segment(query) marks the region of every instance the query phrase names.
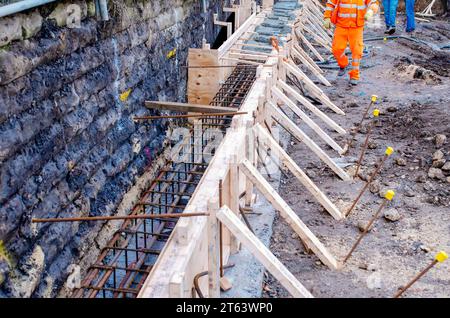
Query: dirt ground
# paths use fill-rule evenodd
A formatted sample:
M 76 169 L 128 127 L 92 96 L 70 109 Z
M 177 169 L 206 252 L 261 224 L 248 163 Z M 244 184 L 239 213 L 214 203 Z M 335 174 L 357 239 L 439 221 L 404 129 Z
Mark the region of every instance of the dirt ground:
M 348 131 L 359 122 L 372 94 L 380 96 L 377 106 L 382 112 L 372 136 L 360 177 L 348 182 L 341 181 L 303 144 L 292 141 L 289 153 L 319 187 L 342 211 L 346 211 L 387 147 L 391 146 L 396 150 L 395 155 L 388 160 L 376 182 L 363 197 L 356 209 L 346 220 L 337 222 L 311 197 L 306 189 L 291 175 L 283 180 L 280 193 L 285 200 L 333 254 L 342 261 L 360 233 L 359 227 L 366 225 L 382 201 L 381 194 L 388 189 L 396 190 L 397 196 L 386 210 L 393 216 L 391 221 L 382 215 L 343 269 L 339 271 L 331 270 L 322 264 L 315 255 L 308 255 L 298 238 L 281 218 L 275 220 L 271 249 L 308 290 L 316 297 L 392 297 L 397 290 L 431 262 L 438 251 L 445 250 L 450 253 L 450 171 L 442 170 L 449 168 L 450 163 L 443 167 L 443 163 L 450 160 L 450 50 L 434 51 L 426 45 L 399 39 L 386 42 L 382 41 L 367 42 L 371 52 L 365 59 L 361 84 L 355 88 L 348 86 L 348 78 L 336 79 L 336 71 L 327 71 L 327 77 L 334 81 L 334 87 L 324 89 L 330 98 L 347 113 L 346 117 L 326 112 Z M 403 297 L 450 297 L 450 261 L 432 270 L 406 293 Z M 446 21 L 419 22 L 414 37 L 442 45 L 450 42 L 450 22 Z M 266 273 L 263 289 L 264 297 L 289 297 L 288 293 L 272 276 Z M 346 161 L 356 160 L 366 137 L 368 119 L 360 132 L 356 135 Z M 338 157 L 337 153 L 324 145 L 301 121 L 296 122 L 333 157 Z M 381 35 L 384 30 L 368 30 L 366 37 Z M 343 146 L 348 137 L 342 138 L 328 131 Z M 443 145 L 439 143 L 439 134 L 446 135 L 448 139 Z M 351 166 L 346 169 L 351 173 L 355 166 Z M 442 169 L 429 171 L 434 166 Z M 312 116 L 322 127 L 320 120 Z

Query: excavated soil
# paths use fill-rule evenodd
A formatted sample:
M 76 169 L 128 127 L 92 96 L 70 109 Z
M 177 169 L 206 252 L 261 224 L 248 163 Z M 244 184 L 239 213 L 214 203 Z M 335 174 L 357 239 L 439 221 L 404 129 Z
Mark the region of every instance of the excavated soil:
M 390 297 L 411 278 L 431 262 L 438 251 L 443 250 L 450 252 L 450 171 L 441 170 L 443 162 L 450 162 L 450 50 L 436 51 L 426 45 L 404 40 L 369 42 L 370 56 L 365 58 L 362 82 L 357 88 L 349 87 L 347 79 L 336 79 L 336 71 L 327 71 L 327 77 L 335 82 L 333 87 L 324 89 L 333 101 L 347 113 L 345 117 L 326 111 L 330 116 L 348 131 L 358 123 L 373 94 L 380 96 L 377 106 L 381 111 L 381 115 L 372 135 L 359 177 L 349 182 L 341 181 L 303 144 L 292 141 L 289 150 L 291 156 L 329 198 L 343 211 L 347 210 L 388 145 L 397 151 L 386 163 L 381 174 L 349 217 L 343 221 L 336 221 L 314 200 L 306 189 L 291 175 L 282 181 L 280 194 L 337 259 L 343 260 L 360 233 L 359 228 L 367 224 L 382 201 L 382 194 L 388 189 L 396 190 L 397 196 L 387 209 L 393 222 L 382 215 L 343 269 L 336 271 L 325 267 L 314 254 L 307 254 L 302 244 L 287 224 L 280 217 L 275 220 L 271 249 L 308 290 L 316 297 Z M 450 297 L 450 261 L 433 269 L 406 293 L 403 297 Z M 434 21 L 430 23 L 418 22 L 417 38 L 439 45 L 450 43 L 450 23 L 446 21 Z M 289 293 L 267 272 L 263 289 L 264 297 L 288 297 Z M 366 137 L 368 119 L 355 137 L 351 148 L 344 161 L 355 162 Z M 297 121 L 298 125 L 308 133 L 332 157 L 340 156 L 327 146 L 303 123 Z M 328 131 L 342 146 L 347 139 Z M 367 38 L 382 34 L 381 30 L 368 30 Z M 442 145 L 439 135 L 447 135 L 447 141 Z M 347 170 L 354 173 L 354 165 L 350 165 Z M 325 129 L 319 119 L 312 116 Z M 433 165 L 439 169 L 430 171 Z

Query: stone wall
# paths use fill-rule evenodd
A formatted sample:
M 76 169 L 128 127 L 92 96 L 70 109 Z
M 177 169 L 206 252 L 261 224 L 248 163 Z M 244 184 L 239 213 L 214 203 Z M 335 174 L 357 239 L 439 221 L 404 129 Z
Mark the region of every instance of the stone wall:
M 82 271 L 96 256 L 99 248 L 108 238 L 112 225 L 65 223 L 35 226 L 30 223 L 31 218 L 63 216 L 108 215 L 127 212 L 157 167 L 156 160 L 162 151 L 167 122 L 137 123 L 131 119 L 135 115 L 150 113 L 143 106 L 144 100 L 184 101 L 186 93 L 186 58 L 189 47 L 200 47 L 204 33 L 208 42 L 212 43 L 219 30 L 212 23 L 212 13 L 221 11 L 225 1 L 213 0 L 206 1 L 208 14 L 202 14 L 202 1 L 188 0 L 119 0 L 109 1 L 110 22 L 96 21 L 93 0 L 73 1 L 62 1 L 9 17 L 0 20 L 0 297 L 54 297 L 60 293 L 69 275 Z

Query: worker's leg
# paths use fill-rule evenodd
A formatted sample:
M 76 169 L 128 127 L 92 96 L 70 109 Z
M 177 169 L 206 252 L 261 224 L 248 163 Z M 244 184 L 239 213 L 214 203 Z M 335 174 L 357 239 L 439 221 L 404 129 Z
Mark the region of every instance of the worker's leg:
M 360 80 L 360 64 L 363 52 L 364 47 L 363 38 L 363 33 L 364 27 L 359 27 L 357 28 L 349 28 L 349 45 L 352 52 L 352 67 L 350 73 L 350 79 L 356 80 Z
M 406 30 L 407 32 L 411 32 L 415 30 L 415 0 L 405 0 L 406 4 L 406 9 L 407 21 Z
M 390 0 L 390 24 L 391 22 L 390 26 L 394 28 L 396 27 L 396 20 L 398 4 L 398 0 Z
M 336 26 L 332 44 L 332 51 L 335 58 L 340 68 L 346 68 L 349 62 L 348 59 L 345 54 L 345 50 L 347 46 L 348 40 L 348 28 L 344 28 L 342 27 Z
M 391 11 L 390 4 L 392 0 L 383 0 L 384 13 L 385 17 L 385 23 L 387 28 L 393 26 L 391 21 Z

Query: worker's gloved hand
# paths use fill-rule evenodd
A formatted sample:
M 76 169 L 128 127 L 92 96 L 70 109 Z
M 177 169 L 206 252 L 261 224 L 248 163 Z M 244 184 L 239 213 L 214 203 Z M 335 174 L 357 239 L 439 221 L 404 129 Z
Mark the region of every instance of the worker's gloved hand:
M 374 17 L 374 11 L 372 9 L 368 9 L 366 12 L 365 16 L 364 17 L 365 20 L 369 22 L 372 22 Z
M 329 18 L 325 18 L 323 22 L 323 24 L 324 28 L 328 30 L 331 29 L 331 19 Z

